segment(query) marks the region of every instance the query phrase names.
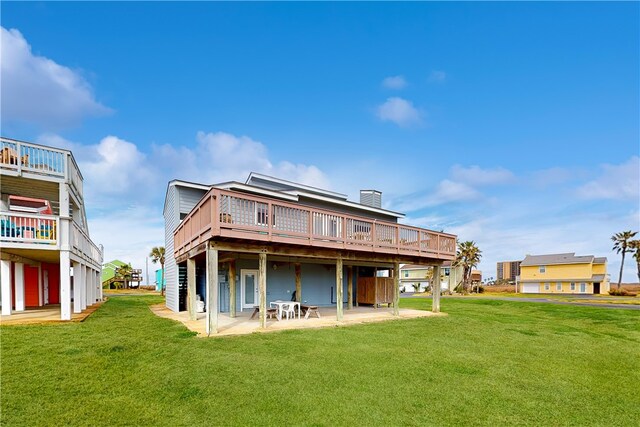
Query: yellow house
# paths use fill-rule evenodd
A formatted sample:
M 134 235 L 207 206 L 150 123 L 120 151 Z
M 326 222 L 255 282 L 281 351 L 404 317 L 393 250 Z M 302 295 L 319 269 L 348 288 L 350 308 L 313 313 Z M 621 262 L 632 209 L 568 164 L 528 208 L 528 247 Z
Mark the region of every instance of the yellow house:
M 581 256 L 575 256 L 575 253 L 564 253 L 562 254 L 536 255 L 527 255 L 521 264 L 520 291 L 524 293 L 569 294 L 607 294 L 610 288 L 609 277 L 607 273 L 607 257 Z

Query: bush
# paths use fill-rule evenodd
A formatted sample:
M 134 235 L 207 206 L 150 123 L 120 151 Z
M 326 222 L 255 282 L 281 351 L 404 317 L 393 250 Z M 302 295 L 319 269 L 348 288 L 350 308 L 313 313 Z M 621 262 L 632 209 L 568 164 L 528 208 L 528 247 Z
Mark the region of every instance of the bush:
M 616 296 L 630 296 L 629 292 L 627 291 L 623 288 L 619 289 L 613 289 L 609 291 L 609 295 Z

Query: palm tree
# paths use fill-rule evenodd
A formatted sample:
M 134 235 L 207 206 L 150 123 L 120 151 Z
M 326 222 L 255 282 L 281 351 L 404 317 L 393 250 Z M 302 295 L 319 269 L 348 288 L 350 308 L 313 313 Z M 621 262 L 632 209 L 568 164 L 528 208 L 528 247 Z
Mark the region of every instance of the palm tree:
M 637 272 L 639 283 L 640 281 L 640 240 L 636 239 L 637 240 L 632 240 L 628 242 L 628 247 L 632 249 L 633 251 L 633 256 L 636 262 L 637 266 Z
M 611 237 L 611 238 L 614 243 L 613 250 L 617 253 L 621 253 L 622 255 L 619 277 L 617 288 L 619 290 L 621 285 L 624 263 L 626 253 L 631 252 L 629 245 L 629 241 L 638 233 L 629 230 L 617 233 Z
M 161 266 L 161 295 L 164 296 L 165 287 L 164 280 L 164 274 L 165 252 L 165 248 L 161 246 L 157 247 L 153 247 L 149 255 L 151 258 L 154 264 L 159 262 Z
M 456 257 L 453 266 L 463 266 L 463 291 L 466 292 L 471 278 L 471 270 L 478 265 L 482 256 L 482 252 L 476 245 L 474 241 L 467 241 L 463 242 L 459 242 Z
M 129 288 L 129 282 L 131 279 L 133 274 L 133 270 L 131 265 L 130 264 L 126 264 L 117 268 L 116 273 L 115 271 L 116 277 L 117 277 L 121 279 L 124 283 L 124 288 L 127 289 Z

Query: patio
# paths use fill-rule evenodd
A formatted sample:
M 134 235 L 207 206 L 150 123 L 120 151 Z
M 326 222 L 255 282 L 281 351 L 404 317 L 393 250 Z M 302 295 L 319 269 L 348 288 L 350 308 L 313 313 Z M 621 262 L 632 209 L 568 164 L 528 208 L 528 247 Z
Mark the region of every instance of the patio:
M 425 317 L 446 316 L 446 313 L 434 313 L 430 311 L 407 309 L 399 309 L 399 316 L 394 316 L 392 308 L 385 307 L 381 308 L 365 307 L 360 306 L 349 310 L 345 310 L 343 320 L 339 322 L 336 318 L 336 307 L 319 307 L 320 319 L 315 317 L 284 320 L 268 319 L 264 329 L 260 329 L 260 322 L 258 318 L 250 319 L 253 310 L 246 310 L 242 312 L 238 312 L 235 318 L 229 317 L 227 313 L 218 313 L 218 332 L 214 336 L 242 335 L 257 332 L 270 332 L 294 329 L 306 329 L 341 326 L 395 320 Z M 161 304 L 150 306 L 150 310 L 157 316 L 181 322 L 190 330 L 197 333 L 201 337 L 206 337 L 206 313 L 197 313 L 197 320 L 189 320 L 188 312 L 175 313 Z

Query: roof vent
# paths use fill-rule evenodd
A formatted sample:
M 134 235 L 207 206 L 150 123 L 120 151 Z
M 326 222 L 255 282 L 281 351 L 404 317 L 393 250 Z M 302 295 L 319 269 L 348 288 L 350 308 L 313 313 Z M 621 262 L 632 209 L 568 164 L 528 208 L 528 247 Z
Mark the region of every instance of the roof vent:
M 382 192 L 375 190 L 360 190 L 360 204 L 377 208 L 381 208 L 381 202 Z

